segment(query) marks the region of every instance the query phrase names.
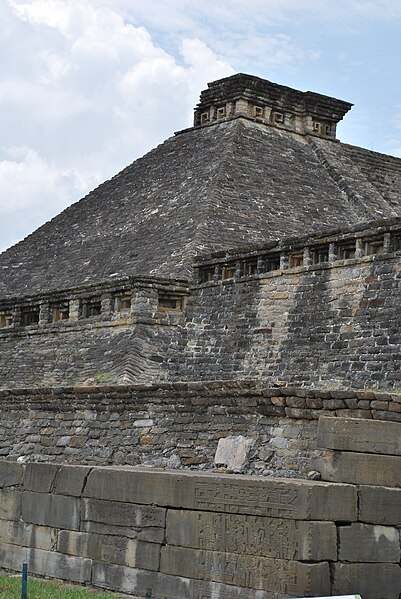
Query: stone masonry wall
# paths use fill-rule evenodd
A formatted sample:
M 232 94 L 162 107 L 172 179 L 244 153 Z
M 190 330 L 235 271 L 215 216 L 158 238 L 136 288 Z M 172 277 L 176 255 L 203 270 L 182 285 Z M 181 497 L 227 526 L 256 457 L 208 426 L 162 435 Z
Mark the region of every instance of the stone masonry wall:
M 183 383 L 151 385 L 15 390 L 0 392 L 0 456 L 11 460 L 63 462 L 94 465 L 119 464 L 143 465 L 164 468 L 178 468 L 212 470 L 225 465 L 214 461 L 219 439 L 240 440 L 247 451 L 240 473 L 303 477 L 310 471 L 310 460 L 320 454 L 316 447 L 317 419 L 323 415 L 342 416 L 372 421 L 381 420 L 401 422 L 401 394 L 366 391 L 340 390 L 328 391 L 282 387 L 270 388 L 255 380 L 206 383 Z
M 138 279 L 127 278 L 31 297 L 3 300 L 0 307 L 0 388 L 16 388 L 92 384 L 104 385 L 157 382 L 260 379 L 271 384 L 281 383 L 312 388 L 340 388 L 399 390 L 401 383 L 401 329 L 399 325 L 399 297 L 401 285 L 401 228 L 397 221 L 370 228 L 273 242 L 264 248 L 221 253 L 196 259 L 194 284 L 154 278 Z
M 324 596 L 361 593 L 364 599 L 398 599 L 401 586 L 399 517 L 400 489 L 359 485 L 253 477 L 176 472 L 128 468 L 109 468 L 0 462 L 0 567 L 19 571 L 23 561 L 27 561 L 30 574 L 67 580 L 144 597 L 149 590 L 154 598 L 214 599 L 270 599 L 295 596 Z M 380 504 L 370 500 L 377 490 L 380 494 Z
M 182 379 L 202 380 L 246 378 L 281 381 L 291 385 L 325 388 L 399 389 L 401 378 L 401 329 L 399 325 L 399 299 L 401 283 L 401 264 L 399 256 L 385 256 L 379 255 L 323 265 L 305 266 L 263 274 L 203 283 L 195 291 L 187 309 L 187 337 L 178 377 Z

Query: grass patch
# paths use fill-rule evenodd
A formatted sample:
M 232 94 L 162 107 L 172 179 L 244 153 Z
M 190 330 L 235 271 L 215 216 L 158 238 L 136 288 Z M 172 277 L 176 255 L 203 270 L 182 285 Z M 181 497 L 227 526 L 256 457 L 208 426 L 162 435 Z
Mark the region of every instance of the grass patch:
M 28 578 L 28 599 L 119 599 L 120 595 L 93 591 L 79 587 L 63 585 L 31 578 Z M 21 577 L 12 577 L 4 575 L 0 577 L 0 599 L 21 599 Z

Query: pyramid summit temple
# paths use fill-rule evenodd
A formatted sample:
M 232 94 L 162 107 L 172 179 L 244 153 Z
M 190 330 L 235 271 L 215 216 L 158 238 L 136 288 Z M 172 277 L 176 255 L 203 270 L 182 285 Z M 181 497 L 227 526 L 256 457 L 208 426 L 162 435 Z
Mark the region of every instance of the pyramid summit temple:
M 26 560 L 32 573 L 99 587 L 138 597 L 174 599 L 267 599 L 360 594 L 363 599 L 400 599 L 401 586 L 401 318 L 401 159 L 339 142 L 336 129 L 353 104 L 313 92 L 302 92 L 249 75 L 239 74 L 210 83 L 195 108 L 193 127 L 178 132 L 0 256 L 0 482 L 0 568 L 17 571 Z

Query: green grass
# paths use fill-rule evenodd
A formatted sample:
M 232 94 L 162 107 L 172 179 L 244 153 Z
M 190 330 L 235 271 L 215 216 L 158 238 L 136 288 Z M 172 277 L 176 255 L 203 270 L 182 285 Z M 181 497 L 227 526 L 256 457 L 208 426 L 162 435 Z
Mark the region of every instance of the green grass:
M 69 585 L 63 585 L 35 579 L 28 577 L 28 599 L 119 599 L 119 595 L 101 592 L 97 592 Z M 0 599 L 21 599 L 21 577 L 0 576 Z

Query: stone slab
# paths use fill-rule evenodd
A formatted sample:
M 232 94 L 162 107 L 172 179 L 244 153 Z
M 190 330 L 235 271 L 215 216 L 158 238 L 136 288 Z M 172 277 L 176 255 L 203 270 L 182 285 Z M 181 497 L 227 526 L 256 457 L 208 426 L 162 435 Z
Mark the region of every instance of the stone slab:
M 252 476 L 205 474 L 150 469 L 128 468 L 105 468 L 93 468 L 89 475 L 84 496 L 120 502 L 129 502 L 207 511 L 224 511 L 229 513 L 257 515 L 289 519 L 343 521 L 355 521 L 357 513 L 357 497 L 355 488 L 348 485 L 333 485 L 322 482 L 287 479 L 264 478 Z
M 80 466 L 70 466 L 62 465 L 57 474 L 54 486 L 54 492 L 61 495 L 68 495 L 78 497 L 80 497 L 83 491 L 89 473 L 91 469 L 90 467 Z
M 370 563 L 364 564 L 350 564 L 336 563 L 332 565 L 332 576 L 333 578 L 332 595 L 358 594 L 365 599 L 399 599 L 401 584 L 401 569 L 399 565 L 393 564 L 374 564 Z
M 87 559 L 68 556 L 52 551 L 46 551 L 38 549 L 26 549 L 15 545 L 5 544 L 0 544 L 0 562 L 3 568 L 17 571 L 21 571 L 21 565 L 25 560 L 28 564 L 28 571 L 32 574 L 76 582 L 81 583 L 86 583 L 91 581 L 91 560 Z
M 184 577 L 173 576 L 165 574 L 103 563 L 94 563 L 93 570 L 92 584 L 105 589 L 122 592 L 143 597 L 150 588 L 152 597 L 191 599 L 208 599 L 212 598 L 227 599 L 277 599 L 277 593 L 206 581 L 195 580 Z
M 359 513 L 358 520 L 365 522 L 386 525 L 392 525 L 399 526 L 401 522 L 401 489 L 383 487 L 365 486 L 361 486 L 359 490 Z
M 21 515 L 21 504 L 22 506 L 21 498 L 22 494 L 18 491 L 10 490 L 6 490 L 2 489 L 0 492 L 0 520 L 11 520 L 16 521 L 20 519 Z
M 0 520 L 0 542 L 40 549 L 49 550 L 55 549 L 57 540 L 57 531 L 53 528 L 27 524 L 23 522 L 7 521 Z
M 122 537 L 91 534 L 82 532 L 68 531 L 60 531 L 57 546 L 57 551 L 70 555 L 86 557 L 98 561 L 103 561 L 135 568 L 139 568 L 156 571 L 159 569 L 160 555 L 160 545 L 153 543 L 148 543 Z
M 355 452 L 384 454 L 395 455 L 401 455 L 401 427 L 399 423 L 376 420 L 341 418 L 325 417 L 319 417 L 317 441 L 317 447 Z
M 329 566 L 327 562 L 308 564 L 296 561 L 267 558 L 257 556 L 243 555 L 185 548 L 166 546 L 161 549 L 161 573 L 223 583 L 242 587 L 258 589 L 274 592 L 279 594 L 301 596 L 326 595 L 330 593 L 330 579 Z
M 222 466 L 226 467 L 234 472 L 241 472 L 247 464 L 249 453 L 254 444 L 254 440 L 240 435 L 236 436 L 226 437 L 219 439 L 214 459 L 214 463 L 218 466 Z
M 132 503 L 115 502 L 92 499 L 83 499 L 83 507 L 82 520 L 99 522 L 109 525 L 141 527 L 165 527 L 165 521 L 166 509 L 147 505 L 140 505 Z
M 399 531 L 393 527 L 356 523 L 350 525 L 338 527 L 338 533 L 339 547 L 338 560 L 344 562 L 376 562 L 399 563 L 401 558 Z
M 55 479 L 60 467 L 58 464 L 38 463 L 31 462 L 26 464 L 26 467 L 24 481 L 24 489 L 27 491 L 32 491 L 40 493 L 48 493 L 53 491 Z
M 321 473 L 322 479 L 326 481 L 368 485 L 396 487 L 401 487 L 401 456 L 394 456 L 360 453 L 355 453 L 332 450 L 325 450 L 322 456 L 314 459 L 311 463 L 311 469 L 316 470 Z
M 167 515 L 166 538 L 168 544 L 178 546 L 215 551 L 254 555 L 279 559 L 314 561 L 337 560 L 337 533 L 335 523 L 328 522 L 298 521 L 256 516 L 224 514 L 209 512 L 196 512 L 184 510 L 168 510 Z
M 15 462 L 0 460 L 0 489 L 13 486 L 17 486 L 21 484 L 23 479 L 24 472 L 24 468 L 23 464 Z
M 78 530 L 80 521 L 80 500 L 75 498 L 52 494 L 25 492 L 22 495 L 22 517 L 24 522 L 71 530 Z

